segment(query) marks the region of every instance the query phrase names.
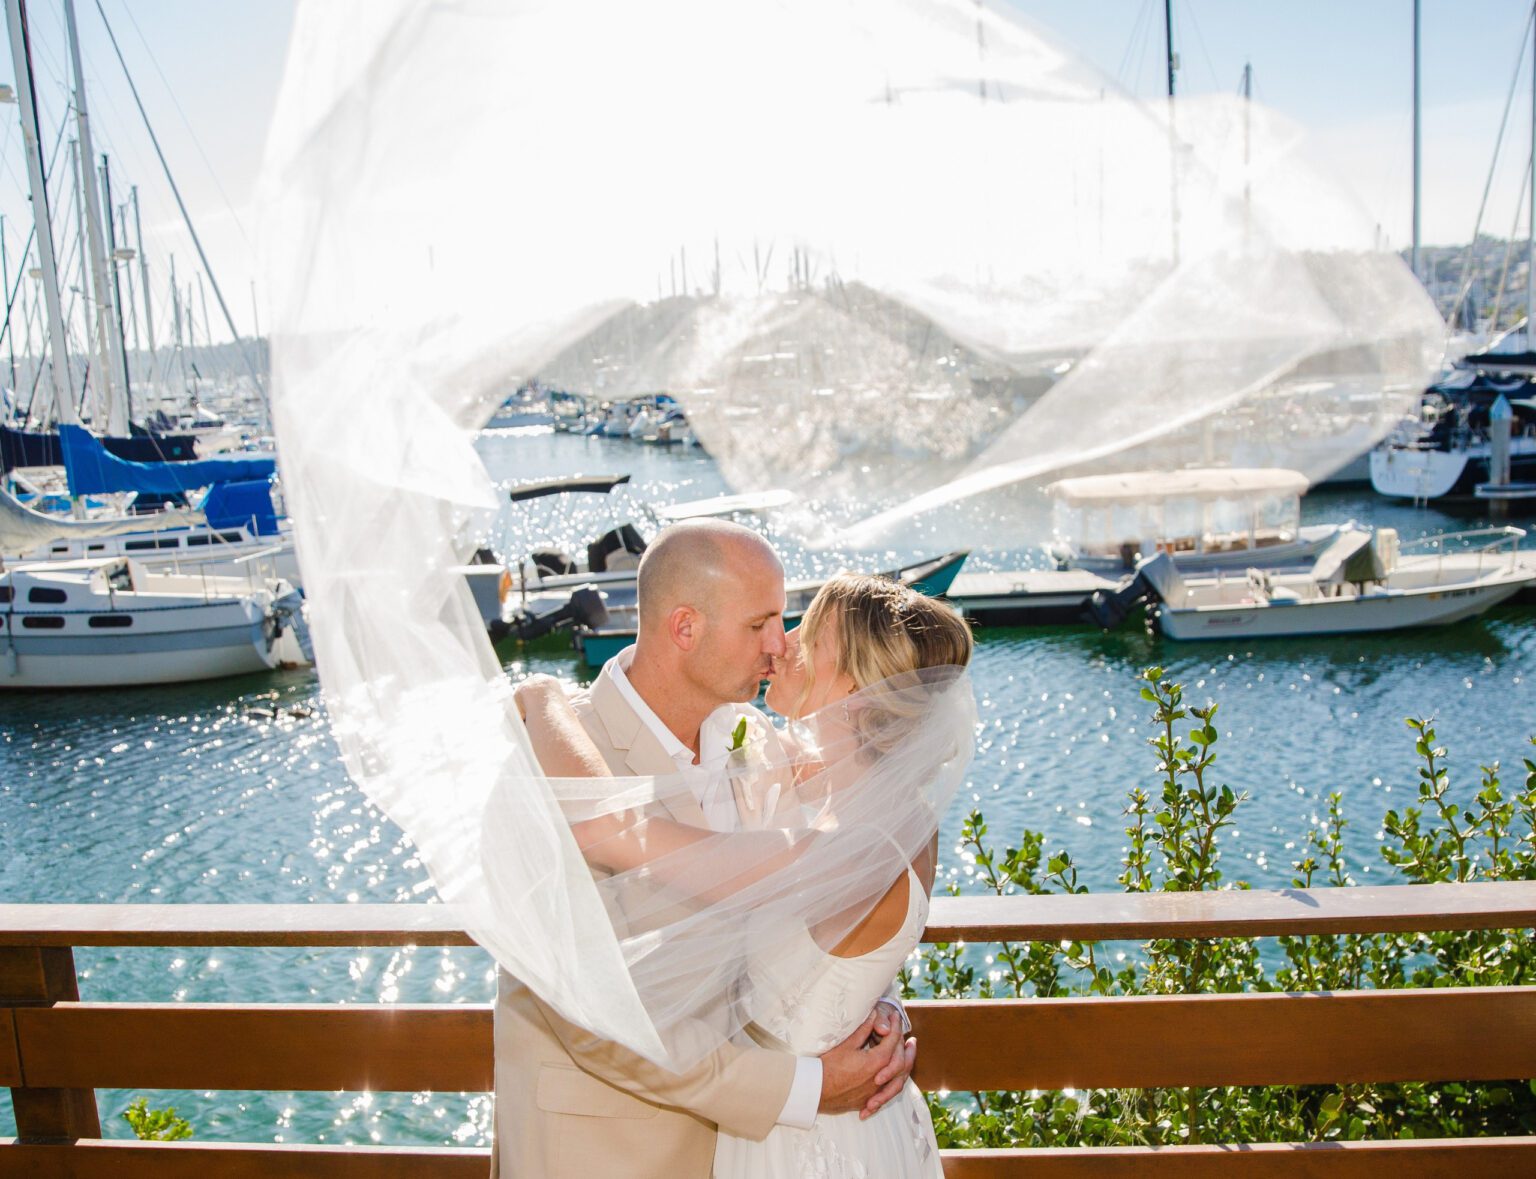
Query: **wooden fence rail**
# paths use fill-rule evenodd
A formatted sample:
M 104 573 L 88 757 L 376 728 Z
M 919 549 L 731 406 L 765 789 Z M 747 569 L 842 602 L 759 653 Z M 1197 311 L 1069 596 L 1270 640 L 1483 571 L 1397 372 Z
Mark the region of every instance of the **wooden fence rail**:
M 487 1152 L 461 1149 L 102 1141 L 95 1088 L 291 1090 L 484 1091 L 492 1087 L 490 1008 L 462 1005 L 106 1003 L 79 1000 L 72 951 L 75 946 L 359 946 L 472 944 L 447 906 L 12 905 L 0 907 L 0 1080 L 12 1090 L 19 1137 L 0 1141 L 0 1174 L 48 1177 L 310 1176 L 378 1179 L 485 1176 Z M 921 1045 L 917 1081 L 926 1089 L 964 1090 L 1334 1084 L 1354 1082 L 1524 1080 L 1536 1077 L 1536 986 L 1387 991 L 913 1002 L 910 1010 Z M 925 941 L 1136 940 L 1143 939 L 1536 927 L 1536 882 L 1220 893 L 936 899 Z M 1209 1176 L 1536 1175 L 1536 1137 L 1437 1141 L 948 1152 L 945 1173 L 959 1177 L 1128 1175 Z

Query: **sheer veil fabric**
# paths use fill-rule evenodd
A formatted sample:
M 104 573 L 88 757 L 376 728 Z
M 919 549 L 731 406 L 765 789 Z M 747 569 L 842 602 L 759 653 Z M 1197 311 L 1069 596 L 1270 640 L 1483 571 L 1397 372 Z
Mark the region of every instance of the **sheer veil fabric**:
M 826 769 L 780 757 L 802 809 L 673 861 L 594 884 L 564 812 L 621 797 L 637 815 L 668 783 L 548 784 L 537 772 L 504 676 L 456 567 L 491 530 L 502 498 L 475 452 L 473 434 L 510 390 L 535 377 L 605 397 L 673 391 L 736 490 L 789 485 L 818 501 L 889 507 L 870 528 L 899 529 L 912 510 L 1072 465 L 1183 461 L 1218 439 L 1237 436 L 1263 460 L 1319 473 L 1387 428 L 1433 370 L 1442 329 L 1426 296 L 1349 199 L 1310 163 L 1295 128 L 1255 103 L 1142 104 L 1005 10 L 964 0 L 588 0 L 302 0 L 264 166 L 262 235 L 273 302 L 273 413 L 329 717 L 352 776 L 416 844 L 437 888 L 494 956 L 569 1019 L 662 1063 L 685 1064 L 747 1016 L 751 995 L 729 995 L 741 937 L 771 937 L 791 913 L 834 931 L 938 817 L 964 765 L 967 681 L 883 687 L 888 704 L 909 693 L 922 707 L 895 727 L 913 738 L 866 761 L 820 718 L 812 735 Z

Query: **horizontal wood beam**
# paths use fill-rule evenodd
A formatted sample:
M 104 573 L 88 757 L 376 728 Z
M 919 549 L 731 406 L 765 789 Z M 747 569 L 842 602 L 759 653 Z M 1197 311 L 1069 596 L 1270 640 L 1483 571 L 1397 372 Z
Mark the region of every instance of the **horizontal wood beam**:
M 1206 892 L 934 898 L 926 941 L 1079 940 L 1138 940 L 1153 937 L 1269 936 L 1310 933 L 1420 932 L 1457 929 L 1536 928 L 1536 881 Z M 102 905 L 0 905 L 0 946 L 285 946 L 472 945 L 458 907 L 438 904 L 282 905 L 106 904 Z
M 925 1090 L 1003 1090 L 1251 1085 L 1264 1086 L 1439 1080 L 1462 1081 L 1536 1078 L 1536 986 L 1315 993 L 1281 993 L 964 1001 L 912 1001 L 907 1006 L 920 1047 L 915 1078 Z
M 1402 885 L 1300 889 L 935 898 L 924 940 L 931 942 L 976 941 L 1098 941 L 1338 933 L 1413 932 L 1471 929 L 1527 929 L 1536 927 L 1536 880 L 1469 884 Z
M 81 1004 L 13 1011 L 22 1066 L 28 1085 L 109 1088 L 401 1091 L 431 1090 L 487 1092 L 493 1089 L 491 1008 L 484 1005 L 358 1005 Z
M 1326 1084 L 1374 1081 L 1527 1079 L 1536 1076 L 1536 986 L 1298 994 L 1294 993 L 973 1001 L 914 1001 L 908 1005 L 920 1046 L 916 1078 L 924 1089 L 976 1090 Z M 50 1087 L 444 1091 L 488 1091 L 492 1088 L 491 1013 L 486 1006 L 105 1004 L 80 1003 L 12 1010 L 22 1070 L 29 1085 Z
M 1260 1179 L 1423 1179 L 1475 1175 L 1482 1179 L 1528 1179 L 1536 1154 L 1536 1138 L 1475 1139 L 1206 1146 L 944 1151 L 945 1179 Z M 486 1149 L 312 1146 L 277 1144 L 154 1143 L 120 1140 L 82 1140 L 70 1145 L 36 1145 L 0 1138 L 0 1173 L 51 1179 L 247 1179 L 484 1179 L 490 1157 Z
M 0 1139 L 0 1175 L 25 1176 L 29 1179 L 297 1179 L 487 1179 L 490 1153 L 487 1149 L 323 1146 L 281 1144 L 155 1143 L 126 1140 L 81 1140 L 69 1146 L 38 1145 L 12 1139 Z
M 0 905 L 0 946 L 292 946 L 473 945 L 458 908 L 439 904 L 260 904 L 30 904 Z
M 1479 1179 L 1528 1179 L 1536 1170 L 1536 1137 L 1355 1142 L 1242 1144 L 1226 1146 L 1194 1146 L 944 1151 L 945 1179 L 1384 1179 L 1446 1179 L 1475 1176 Z

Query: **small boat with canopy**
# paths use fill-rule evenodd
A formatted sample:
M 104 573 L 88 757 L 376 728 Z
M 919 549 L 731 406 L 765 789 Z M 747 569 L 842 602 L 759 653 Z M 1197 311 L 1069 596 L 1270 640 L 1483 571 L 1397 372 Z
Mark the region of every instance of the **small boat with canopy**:
M 1279 468 L 1197 468 L 1174 471 L 1146 471 L 1062 479 L 1046 488 L 1054 500 L 1054 539 L 1045 548 L 1059 570 L 1076 569 L 1112 577 L 1132 572 L 1139 561 L 1163 552 L 1181 572 L 1308 565 L 1342 533 L 1356 529 L 1353 524 L 1301 525 L 1300 499 L 1310 484 L 1301 472 Z

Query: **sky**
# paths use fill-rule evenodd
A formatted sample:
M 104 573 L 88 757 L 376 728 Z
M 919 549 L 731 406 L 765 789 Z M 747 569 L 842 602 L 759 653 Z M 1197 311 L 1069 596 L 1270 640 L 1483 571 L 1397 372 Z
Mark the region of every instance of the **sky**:
M 1394 248 L 1409 244 L 1411 217 L 1412 0 L 1174 0 L 1179 94 L 1236 93 L 1245 62 L 1253 64 L 1254 96 L 1307 128 L 1314 151 L 1359 200 Z M 269 321 L 257 264 L 255 195 L 266 131 L 281 81 L 294 4 L 286 0 L 101 0 L 241 335 Z M 1472 231 L 1530 8 L 1529 0 L 1423 0 L 1423 239 L 1426 244 L 1465 243 Z M 194 251 L 123 78 L 95 0 L 76 0 L 96 150 L 112 156 L 114 200 L 125 200 L 129 184 L 138 184 L 156 304 L 169 303 L 168 256 L 174 253 L 181 285 L 196 281 Z M 989 6 L 1005 5 L 1080 54 L 1122 88 L 1153 100 L 1164 93 L 1163 0 L 983 0 Z M 28 10 L 46 139 L 57 129 L 67 74 L 62 0 L 30 0 Z M 1530 131 L 1529 53 L 1510 117 L 1510 138 L 1484 221 L 1484 232 L 1508 236 Z M 0 205 L 7 248 L 14 255 L 31 226 L 16 108 L 0 106 Z M 205 297 L 214 340 L 230 337 L 212 288 L 192 296 L 201 339 Z M 8 55 L 0 66 L 0 81 L 12 76 Z

